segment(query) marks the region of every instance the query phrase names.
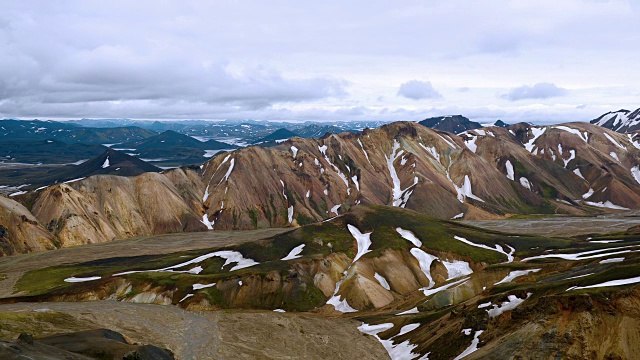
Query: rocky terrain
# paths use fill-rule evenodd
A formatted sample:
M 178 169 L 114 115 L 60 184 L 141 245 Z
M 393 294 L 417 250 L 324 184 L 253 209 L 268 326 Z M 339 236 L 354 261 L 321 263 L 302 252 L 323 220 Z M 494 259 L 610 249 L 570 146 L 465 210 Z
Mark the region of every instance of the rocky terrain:
M 21 273 L 10 294 L 3 295 L 0 336 L 13 339 L 18 333 L 42 328 L 35 338 L 62 331 L 79 331 L 104 327 L 104 319 L 116 309 L 119 317 L 114 330 L 135 341 L 168 348 L 179 358 L 191 358 L 202 350 L 218 351 L 222 358 L 299 356 L 310 359 L 336 348 L 354 356 L 366 348 L 368 358 L 416 359 L 491 358 L 517 357 L 546 359 L 551 357 L 581 359 L 632 358 L 637 349 L 638 329 L 639 238 L 635 229 L 613 234 L 560 238 L 502 233 L 435 219 L 401 207 L 355 206 L 345 213 L 327 222 L 308 225 L 261 240 L 154 255 L 102 255 L 98 248 L 91 252 L 93 259 L 57 263 L 46 261 Z M 0 262 L 0 272 L 7 272 L 29 258 L 18 256 L 14 261 Z M 163 314 L 163 325 L 172 331 L 147 332 L 159 314 Z M 280 327 L 276 335 L 288 337 L 287 347 L 273 341 L 273 326 Z M 213 330 L 179 337 L 181 327 Z M 230 339 L 229 334 L 245 334 L 252 327 L 250 340 Z M 321 347 L 312 339 L 327 339 Z M 71 254 L 84 248 L 63 249 Z M 316 343 L 314 351 L 306 352 L 311 343 Z

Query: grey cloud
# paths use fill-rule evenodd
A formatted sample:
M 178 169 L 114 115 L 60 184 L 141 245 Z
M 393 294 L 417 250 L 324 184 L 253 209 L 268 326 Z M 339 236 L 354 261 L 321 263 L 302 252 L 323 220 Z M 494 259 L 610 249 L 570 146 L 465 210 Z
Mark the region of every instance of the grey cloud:
M 534 85 L 524 85 L 513 89 L 505 94 L 501 95 L 502 98 L 511 101 L 515 101 L 527 99 L 547 99 L 562 96 L 566 94 L 567 90 L 559 87 L 552 83 L 538 83 Z
M 396 95 L 415 100 L 428 99 L 435 99 L 442 98 L 442 96 L 437 90 L 433 88 L 431 82 L 427 81 L 411 80 L 400 85 L 400 86 Z

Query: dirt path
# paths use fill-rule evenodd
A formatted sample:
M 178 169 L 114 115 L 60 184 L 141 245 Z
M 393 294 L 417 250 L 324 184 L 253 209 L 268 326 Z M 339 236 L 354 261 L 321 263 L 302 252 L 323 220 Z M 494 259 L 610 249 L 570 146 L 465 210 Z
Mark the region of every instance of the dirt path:
M 82 262 L 114 257 L 165 254 L 179 251 L 219 247 L 263 239 L 291 230 L 291 228 L 271 228 L 267 229 L 248 231 L 216 231 L 193 233 L 183 233 L 141 237 L 115 241 L 111 242 L 59 249 L 50 251 L 16 255 L 5 257 L 0 257 L 0 274 L 6 275 L 6 279 L 0 281 L 0 298 L 9 296 L 13 294 L 15 284 L 25 272 L 56 265 Z
M 594 217 L 554 217 L 534 219 L 490 220 L 461 221 L 462 223 L 498 231 L 545 236 L 553 236 L 560 237 L 590 234 L 604 234 L 623 231 L 633 226 L 640 225 L 640 217 L 638 212 L 625 212 L 618 214 L 613 214 Z
M 11 329 L 10 333 L 4 332 L 4 337 L 16 337 L 19 331 L 37 329 L 34 335 L 41 336 L 63 331 L 75 331 L 90 328 L 107 328 L 122 333 L 133 341 L 165 347 L 173 351 L 178 359 L 377 359 L 390 359 L 380 343 L 371 336 L 365 336 L 357 330 L 360 322 L 348 319 L 334 318 L 328 319 L 307 314 L 281 313 L 266 311 L 230 311 L 190 312 L 174 306 L 126 303 L 114 301 L 97 301 L 76 303 L 23 303 L 0 305 L 0 330 Z

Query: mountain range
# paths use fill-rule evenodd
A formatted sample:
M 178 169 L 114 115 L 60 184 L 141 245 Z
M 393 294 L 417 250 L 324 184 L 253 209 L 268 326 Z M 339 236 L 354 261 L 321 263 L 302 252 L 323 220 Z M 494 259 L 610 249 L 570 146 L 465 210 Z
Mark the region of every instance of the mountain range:
M 507 128 L 493 127 L 465 131 L 457 135 L 433 130 L 416 123 L 398 122 L 358 133 L 335 134 L 319 139 L 295 137 L 272 147 L 249 147 L 216 155 L 199 167 L 186 167 L 127 178 L 111 175 L 95 176 L 65 184 L 56 184 L 39 191 L 15 194 L 11 199 L 21 201 L 38 221 L 39 228 L 49 228 L 61 246 L 176 231 L 216 229 L 249 229 L 309 224 L 339 215 L 355 205 L 387 205 L 406 208 L 441 219 L 482 219 L 503 218 L 515 214 L 556 214 L 579 215 L 640 208 L 640 146 L 633 138 L 587 123 L 573 123 L 543 127 L 520 123 Z M 91 164 L 92 168 L 101 169 L 105 159 L 96 159 Z

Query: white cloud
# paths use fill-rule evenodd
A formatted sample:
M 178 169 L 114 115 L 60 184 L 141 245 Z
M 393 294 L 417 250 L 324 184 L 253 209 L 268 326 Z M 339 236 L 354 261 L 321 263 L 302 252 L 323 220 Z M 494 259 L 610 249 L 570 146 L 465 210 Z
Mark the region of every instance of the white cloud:
M 563 96 L 567 93 L 567 90 L 559 87 L 552 83 L 538 83 L 534 85 L 524 85 L 513 89 L 507 93 L 502 95 L 501 97 L 510 101 L 515 101 L 529 99 L 546 99 Z
M 638 46 L 628 46 L 640 40 L 640 28 L 635 24 L 640 10 L 635 0 L 448 0 L 392 2 L 359 1 L 289 2 L 284 7 L 261 1 L 231 2 L 116 0 L 106 2 L 5 0 L 0 15 L 0 117 L 61 117 L 200 118 L 213 119 L 236 118 L 321 119 L 356 118 L 402 120 L 457 112 L 469 117 L 498 116 L 510 124 L 519 121 L 589 120 L 608 110 L 638 107 L 640 72 L 633 71 L 640 53 Z M 513 84 L 534 84 L 544 79 L 572 90 L 567 92 L 552 84 L 546 89 L 533 86 L 512 90 Z M 397 85 L 408 79 L 428 79 L 432 82 L 406 82 L 399 91 Z
M 429 99 L 435 99 L 443 97 L 437 90 L 433 88 L 432 84 L 428 81 L 411 80 L 402 84 L 401 84 L 398 90 L 397 95 L 414 100 Z

